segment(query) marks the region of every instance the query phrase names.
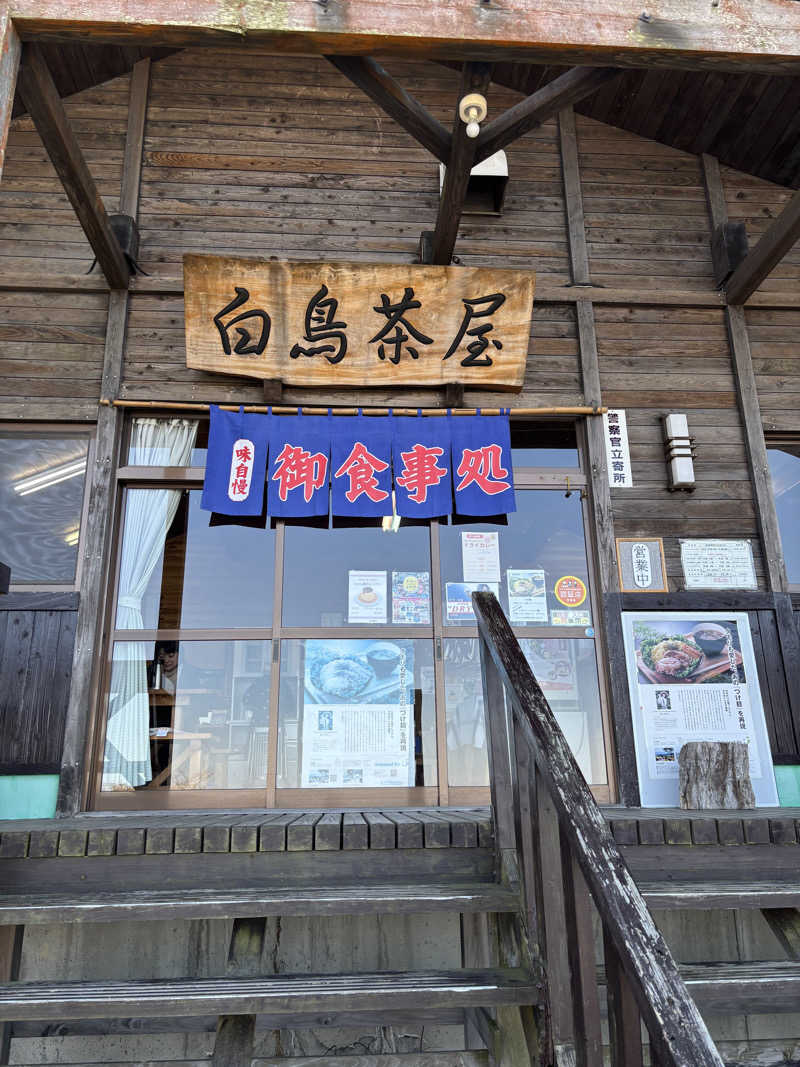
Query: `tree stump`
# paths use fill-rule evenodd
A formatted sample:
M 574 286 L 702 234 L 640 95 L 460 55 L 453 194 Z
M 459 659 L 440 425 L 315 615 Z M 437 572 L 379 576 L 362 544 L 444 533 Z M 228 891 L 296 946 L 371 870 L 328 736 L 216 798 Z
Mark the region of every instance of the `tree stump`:
M 684 743 L 679 754 L 679 773 L 680 805 L 682 809 L 735 809 L 755 807 L 755 798 L 750 778 L 748 746 L 743 742 L 701 742 Z

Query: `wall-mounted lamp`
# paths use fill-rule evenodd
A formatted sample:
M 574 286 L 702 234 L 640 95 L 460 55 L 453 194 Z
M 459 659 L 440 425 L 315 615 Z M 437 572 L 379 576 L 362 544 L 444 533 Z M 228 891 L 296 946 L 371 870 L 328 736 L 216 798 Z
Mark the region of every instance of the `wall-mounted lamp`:
M 466 133 L 469 138 L 477 138 L 480 132 L 480 124 L 487 115 L 487 101 L 481 93 L 471 93 L 464 96 L 459 103 L 459 116 L 467 124 Z
M 509 178 L 507 158 L 504 151 L 500 150 L 491 156 L 477 164 L 471 169 L 462 211 L 463 215 L 486 215 L 501 216 L 503 209 L 503 205 Z M 440 164 L 440 194 L 443 189 L 446 172 L 446 164 Z
M 670 414 L 663 417 L 666 458 L 668 462 L 669 488 L 673 491 L 681 490 L 692 491 L 695 487 L 695 477 L 693 463 L 695 452 L 693 440 L 689 435 L 687 415 L 683 414 Z

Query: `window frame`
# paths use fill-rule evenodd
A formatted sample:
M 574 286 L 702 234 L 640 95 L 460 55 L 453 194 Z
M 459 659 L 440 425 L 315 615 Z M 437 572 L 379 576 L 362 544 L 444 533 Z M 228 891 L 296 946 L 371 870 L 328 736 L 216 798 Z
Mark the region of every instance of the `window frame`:
M 13 567 L 9 589 L 10 594 L 70 592 L 80 592 L 84 566 L 84 550 L 91 484 L 91 473 L 93 469 L 96 441 L 96 423 L 20 422 L 7 421 L 0 421 L 0 433 L 8 434 L 15 433 L 45 437 L 74 436 L 86 436 L 88 444 L 86 468 L 80 513 L 79 538 L 76 546 L 77 550 L 75 573 L 72 583 L 54 582 L 15 582 Z
M 286 523 L 276 521 L 275 536 L 272 619 L 270 626 L 255 628 L 116 630 L 115 618 L 126 496 L 128 488 L 202 489 L 205 467 L 148 467 L 124 464 L 116 470 L 116 515 L 104 628 L 105 640 L 98 689 L 97 726 L 93 742 L 88 807 L 93 810 L 129 810 L 225 808 L 377 807 L 386 806 L 471 806 L 489 803 L 489 787 L 453 786 L 448 782 L 446 697 L 443 641 L 450 638 L 477 639 L 477 625 L 448 626 L 443 617 L 439 528 L 439 519 L 428 523 L 430 560 L 431 624 L 425 625 L 314 627 L 285 626 L 282 622 Z M 268 719 L 266 785 L 259 789 L 102 791 L 100 787 L 107 720 L 107 700 L 114 643 L 129 640 L 146 642 L 166 640 L 263 640 L 272 642 Z M 323 639 L 396 638 L 402 634 L 402 638 L 431 641 L 434 672 L 434 694 L 437 780 L 434 784 L 404 788 L 286 788 L 277 786 L 281 644 L 283 640 Z M 602 640 L 602 602 L 590 508 L 584 423 L 576 419 L 574 426 L 578 458 L 576 467 L 545 468 L 523 467 L 514 470 L 514 483 L 517 490 L 564 490 L 579 493 L 594 632 L 594 644 L 607 782 L 590 786 L 599 803 L 609 803 L 614 794 L 616 778 L 609 697 Z M 514 633 L 521 638 L 587 639 L 585 627 L 519 626 Z M 134 411 L 126 422 L 122 455 L 126 457 L 132 419 L 138 417 L 170 417 L 167 413 Z
M 800 434 L 783 433 L 766 435 L 765 442 L 767 452 L 774 450 L 784 451 L 796 456 L 800 462 Z M 800 596 L 800 582 L 792 583 L 789 579 L 786 564 L 786 557 L 783 542 L 783 533 L 777 515 L 776 507 L 776 518 L 777 530 L 781 546 L 780 564 L 785 591 L 796 597 Z M 775 497 L 770 469 L 770 491 L 774 507 L 775 505 Z

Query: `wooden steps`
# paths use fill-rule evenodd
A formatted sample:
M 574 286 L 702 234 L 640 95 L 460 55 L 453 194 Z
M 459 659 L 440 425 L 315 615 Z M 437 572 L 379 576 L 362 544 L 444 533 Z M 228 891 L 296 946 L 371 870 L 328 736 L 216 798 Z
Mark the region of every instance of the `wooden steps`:
M 541 989 L 536 977 L 521 969 L 467 969 L 437 972 L 383 972 L 351 974 L 293 975 L 117 982 L 63 982 L 11 983 L 0 985 L 0 1020 L 16 1021 L 85 1018 L 220 1015 L 255 1015 L 260 1012 L 297 1017 L 306 1013 L 315 1019 L 319 1014 L 357 1006 L 360 1011 L 372 1011 L 538 1004 Z
M 800 962 L 784 960 L 761 962 L 729 962 L 698 964 L 680 964 L 680 971 L 692 996 L 703 1010 L 723 1014 L 746 1014 L 796 1012 L 800 1007 Z
M 792 882 L 766 881 L 754 881 L 744 878 L 738 881 L 650 881 L 637 878 L 637 884 L 649 907 L 656 909 L 727 909 L 800 908 L 800 880 Z
M 435 911 L 464 912 L 515 912 L 519 906 L 518 892 L 495 883 L 470 883 L 449 885 L 352 886 L 311 888 L 171 891 L 85 892 L 0 895 L 0 924 L 31 924 L 169 919 L 232 918 L 275 915 L 288 916 L 348 915 L 386 913 L 419 913 Z

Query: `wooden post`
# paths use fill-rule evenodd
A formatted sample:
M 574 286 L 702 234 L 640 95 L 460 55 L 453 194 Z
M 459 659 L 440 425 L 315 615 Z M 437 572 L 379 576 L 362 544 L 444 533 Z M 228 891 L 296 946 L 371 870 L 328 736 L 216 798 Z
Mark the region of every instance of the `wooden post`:
M 85 792 L 88 769 L 85 759 L 90 724 L 94 721 L 89 709 L 100 706 L 100 695 L 95 689 L 103 635 L 102 628 L 114 516 L 114 472 L 117 468 L 124 411 L 112 405 L 100 404 L 98 414 L 93 467 L 90 471 L 89 507 L 82 537 L 84 556 L 69 705 L 67 712 L 57 811 L 61 815 L 73 814 L 80 810 Z M 135 219 L 138 213 L 142 151 L 150 73 L 150 59 L 136 63 L 131 76 L 128 122 L 120 202 Z M 113 400 L 118 396 L 122 374 L 129 299 L 128 289 L 117 289 L 109 293 L 109 300 L 101 391 L 102 399 Z
M 564 883 L 565 929 L 572 986 L 573 1018 L 577 1067 L 590 1067 L 603 1061 L 603 1047 L 594 944 L 594 933 L 592 919 L 593 910 L 591 898 L 585 880 L 575 859 L 562 836 L 562 867 Z
M 607 989 L 611 1067 L 643 1067 L 643 1055 L 640 1014 L 629 983 L 626 977 L 616 950 L 609 937 L 604 935 L 604 947 Z
M 496 849 L 500 858 L 505 850 L 516 850 L 516 840 L 513 810 L 513 788 L 504 690 L 497 668 L 487 650 L 483 640 L 479 640 L 482 676 L 483 694 L 492 805 L 495 822 Z
M 749 467 L 769 589 L 775 592 L 785 592 L 785 577 L 777 515 L 770 478 L 766 447 L 750 348 L 745 312 L 742 306 L 729 306 L 725 308 L 726 323 L 732 357 L 734 375 Z M 715 157 L 704 154 L 701 159 L 712 230 L 727 222 L 727 210 L 718 162 Z
M 24 931 L 24 925 L 5 925 L 0 927 L 0 982 L 14 981 L 18 978 L 21 959 Z M 5 1022 L 0 1024 L 0 1064 L 5 1065 L 9 1063 L 10 1057 L 10 1048 L 13 1026 L 13 1022 Z
M 0 14 L 0 175 L 2 175 L 17 79 L 21 50 L 20 40 L 7 9 Z
M 743 304 L 753 294 L 800 237 L 800 191 L 797 191 L 750 252 L 734 271 L 726 286 L 726 294 L 730 304 Z
M 598 628 L 609 668 L 611 707 L 616 748 L 619 796 L 623 804 L 636 807 L 640 800 L 632 727 L 632 717 L 623 644 L 618 593 L 619 586 L 612 506 L 602 422 L 599 418 L 588 418 L 586 422 L 586 440 L 590 493 L 602 607 L 598 605 Z M 591 278 L 585 230 L 575 117 L 571 107 L 559 112 L 559 136 L 572 278 L 574 286 L 590 286 Z M 601 407 L 602 399 L 593 304 L 590 299 L 577 299 L 576 310 L 583 390 L 586 404 Z
M 465 125 L 459 115 L 458 102 L 468 93 L 485 93 L 489 84 L 491 68 L 488 63 L 464 63 L 449 154 L 433 239 L 431 263 L 449 266 L 451 262 L 467 190 L 471 169 L 474 164 L 477 140 L 467 137 Z
M 219 1017 L 213 1055 L 211 1061 L 212 1067 L 243 1067 L 251 1062 L 254 1047 L 256 1015 L 224 1015 Z M 253 977 L 259 974 L 267 920 L 263 917 L 234 919 L 228 961 L 228 974 L 239 977 Z
M 39 46 L 28 44 L 24 50 L 19 70 L 19 89 L 24 102 L 104 274 L 111 288 L 122 289 L 127 288 L 130 272 L 125 256 L 113 231 L 104 205 L 67 117 L 61 100 Z

